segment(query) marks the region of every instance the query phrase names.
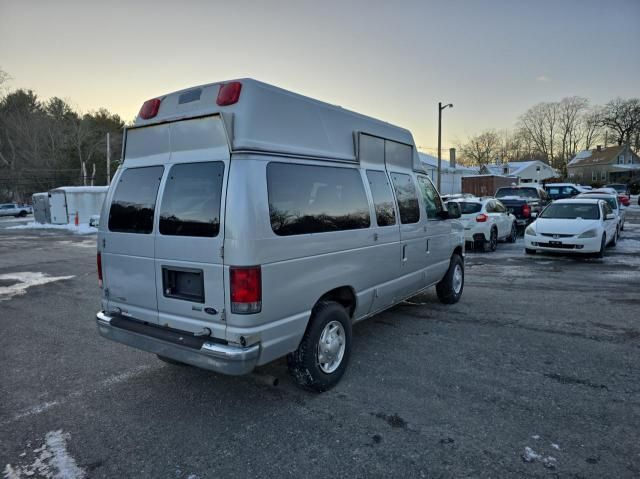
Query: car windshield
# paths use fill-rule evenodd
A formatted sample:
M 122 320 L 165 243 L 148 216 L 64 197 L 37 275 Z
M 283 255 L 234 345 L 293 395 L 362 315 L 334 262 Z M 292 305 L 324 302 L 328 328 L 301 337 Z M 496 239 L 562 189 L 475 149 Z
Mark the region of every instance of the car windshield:
M 592 220 L 599 219 L 599 208 L 598 204 L 582 203 L 553 203 L 544 210 L 540 216 L 541 218 L 552 219 L 579 219 Z
M 608 196 L 587 195 L 583 196 L 581 194 L 580 198 L 588 198 L 601 199 L 607 202 L 612 209 L 615 210 L 618 208 L 617 200 L 615 197 L 609 196 Z
M 538 198 L 537 192 L 535 188 L 499 188 L 496 193 L 496 197 L 499 198 L 514 196 L 524 198 Z
M 472 214 L 477 213 L 481 211 L 482 206 L 480 203 L 470 202 L 459 202 L 461 213 L 462 214 Z

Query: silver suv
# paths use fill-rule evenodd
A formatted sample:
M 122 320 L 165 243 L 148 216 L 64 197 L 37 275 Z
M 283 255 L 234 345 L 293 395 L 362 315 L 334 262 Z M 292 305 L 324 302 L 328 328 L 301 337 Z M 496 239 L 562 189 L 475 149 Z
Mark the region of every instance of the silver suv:
M 102 311 L 97 314 L 98 330 L 104 337 L 156 354 L 165 361 L 185 363 L 231 375 L 250 373 L 255 367 L 287 355 L 290 372 L 300 386 L 321 392 L 335 385 L 344 373 L 352 350 L 352 325 L 434 285 L 441 302 L 451 304 L 461 299 L 464 281 L 464 238 L 457 203 L 444 204 L 428 176 L 422 172 L 412 136 L 407 130 L 252 80 L 245 79 L 196 87 L 145 102 L 133 127 L 126 129 L 122 164 L 115 176 L 101 213 L 98 240 L 98 269 L 102 291 Z

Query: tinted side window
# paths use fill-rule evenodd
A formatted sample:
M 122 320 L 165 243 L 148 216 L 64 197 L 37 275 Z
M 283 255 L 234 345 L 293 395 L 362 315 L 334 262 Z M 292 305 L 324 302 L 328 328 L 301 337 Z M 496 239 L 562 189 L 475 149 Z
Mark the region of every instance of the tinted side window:
M 224 163 L 219 162 L 175 164 L 171 169 L 165 185 L 161 207 L 159 227 L 161 234 L 166 235 L 207 237 L 214 237 L 218 235 L 220 227 L 220 210 L 222 187 L 224 171 Z
M 437 219 L 439 212 L 443 211 L 443 207 L 441 199 L 431 181 L 427 178 L 422 176 L 418 176 L 418 180 L 425 204 L 427 212 L 428 219 Z
M 405 224 L 416 223 L 420 220 L 420 212 L 417 194 L 414 183 L 410 175 L 406 174 L 391 173 L 397 200 L 401 223 Z
M 377 171 L 367 170 L 367 176 L 374 202 L 377 222 L 378 226 L 387 226 L 396 224 L 394 201 L 389 182 L 386 173 L 381 171 Z
M 280 163 L 272 162 L 267 167 L 267 178 L 270 218 L 272 228 L 275 233 L 282 236 L 368 228 L 371 222 L 368 203 L 359 170 L 355 169 Z
M 131 168 L 124 171 L 118 181 L 109 213 L 108 225 L 109 231 L 118 232 L 148 234 L 153 231 L 153 220 L 158 189 L 164 168 L 160 166 Z

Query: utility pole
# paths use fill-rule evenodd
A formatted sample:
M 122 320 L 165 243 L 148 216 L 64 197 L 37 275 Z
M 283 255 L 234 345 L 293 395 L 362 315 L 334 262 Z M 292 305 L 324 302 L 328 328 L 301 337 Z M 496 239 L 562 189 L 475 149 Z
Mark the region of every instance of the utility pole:
M 437 184 L 437 188 L 440 193 L 441 189 L 441 169 L 442 165 L 441 158 L 441 131 L 442 115 L 442 111 L 448 107 L 453 107 L 453 104 L 449 104 L 442 106 L 442 102 L 438 102 L 438 107 L 438 161 Z
M 107 165 L 107 186 L 111 185 L 110 184 L 110 134 L 108 131 L 106 140 L 107 146 L 106 159 Z

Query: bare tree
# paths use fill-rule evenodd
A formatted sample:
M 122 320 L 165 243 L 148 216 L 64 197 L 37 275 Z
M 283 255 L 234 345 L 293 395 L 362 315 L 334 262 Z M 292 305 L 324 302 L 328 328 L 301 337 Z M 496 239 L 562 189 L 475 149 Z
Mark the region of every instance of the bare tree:
M 575 96 L 565 98 L 560 101 L 558 105 L 558 119 L 562 151 L 558 163 L 563 173 L 566 174 L 566 169 L 568 161 L 576 154 L 576 149 L 574 139 L 580 134 L 579 130 L 581 119 L 581 114 L 588 108 L 588 99 Z
M 491 163 L 494 159 L 500 155 L 501 151 L 501 138 L 495 130 L 488 130 L 478 135 L 469 137 L 466 143 L 457 146 L 461 154 L 461 161 L 467 164 L 481 166 Z
M 640 99 L 636 98 L 627 99 L 616 98 L 605 105 L 601 118 L 601 125 L 612 131 L 616 136 L 616 140 L 619 145 L 626 143 L 631 144 L 632 138 L 640 129 Z

